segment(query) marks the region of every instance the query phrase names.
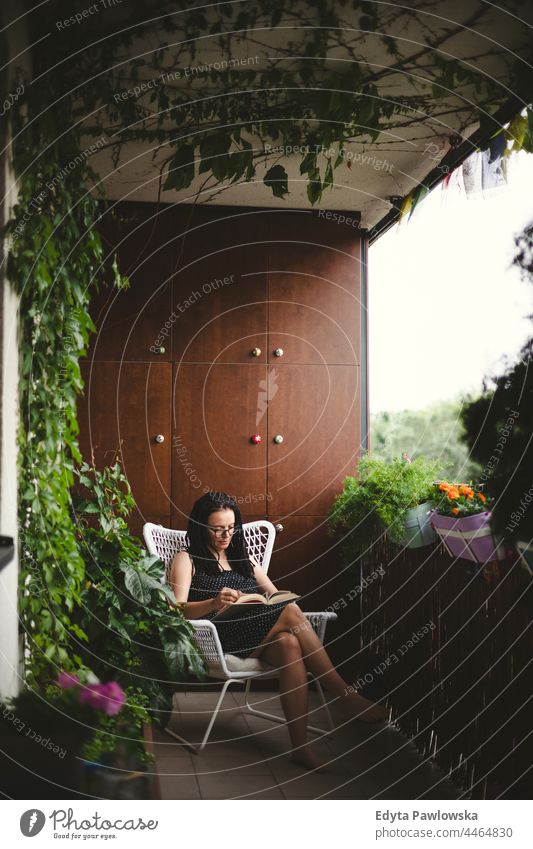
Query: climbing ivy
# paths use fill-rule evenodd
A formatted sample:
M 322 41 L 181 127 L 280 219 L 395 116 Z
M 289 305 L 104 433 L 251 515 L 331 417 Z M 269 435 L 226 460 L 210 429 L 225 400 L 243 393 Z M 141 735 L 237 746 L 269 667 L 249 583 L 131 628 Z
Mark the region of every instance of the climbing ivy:
M 52 86 L 53 98 L 46 94 L 46 116 L 60 115 L 63 127 L 78 126 L 112 152 L 114 165 L 124 164 L 128 142 L 140 143 L 151 152 L 155 179 L 159 176 L 160 192 L 199 187 L 201 199 L 237 183 L 261 180 L 275 196 L 283 198 L 290 194 L 286 163 L 291 152 L 300 157 L 300 175 L 307 183 L 308 202 L 315 205 L 334 184 L 336 169 L 351 164 L 345 154 L 348 143 L 394 149 L 402 137 L 393 131 L 420 124 L 420 115 L 433 122 L 432 136 L 441 127 L 443 145 L 448 144 L 450 114 L 459 133 L 482 120 L 490 133 L 499 129 L 492 116 L 509 95 L 500 82 L 476 70 L 476 55 L 454 60 L 450 44 L 463 28 L 404 7 L 357 0 L 318 0 L 314 3 L 288 3 L 284 0 L 246 0 L 190 7 L 189 0 L 146 0 L 136 3 L 108 3 L 105 10 L 58 29 L 58 23 L 73 20 L 71 2 L 56 0 L 31 15 L 35 41 L 53 33 L 53 63 L 47 60 L 51 42 L 46 43 L 40 90 Z M 533 81 L 526 63 L 518 59 L 509 72 L 512 92 L 530 92 Z M 479 8 L 465 24 L 482 32 L 489 9 Z M 407 37 L 411 25 L 422 26 L 424 42 L 410 44 Z
M 61 139 L 59 126 L 34 124 L 24 130 L 24 143 L 15 143 L 13 163 L 18 180 L 18 198 L 9 227 L 11 239 L 7 273 L 20 298 L 20 352 L 19 503 L 21 591 L 20 610 L 22 625 L 28 641 L 30 675 L 36 676 L 51 663 L 64 668 L 77 660 L 70 656 L 69 633 L 73 631 L 84 638 L 71 619 L 84 579 L 84 564 L 77 541 L 70 509 L 70 492 L 75 464 L 81 461 L 78 445 L 77 397 L 83 387 L 78 359 L 85 353 L 93 325 L 88 312 L 89 299 L 102 256 L 102 245 L 93 225 L 97 215 L 96 202 L 87 191 L 89 169 L 84 163 L 54 183 L 59 165 L 72 160 L 80 151 L 74 134 Z M 48 147 L 47 157 L 39 157 L 44 146 Z M 20 122 L 14 122 L 15 134 L 21 130 Z

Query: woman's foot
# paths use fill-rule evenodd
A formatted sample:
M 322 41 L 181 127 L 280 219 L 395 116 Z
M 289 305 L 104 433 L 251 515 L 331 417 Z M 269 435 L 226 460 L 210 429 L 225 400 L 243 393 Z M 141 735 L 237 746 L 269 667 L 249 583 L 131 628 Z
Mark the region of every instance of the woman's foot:
M 338 700 L 337 704 L 343 714 L 364 723 L 374 723 L 385 722 L 389 719 L 390 709 L 370 701 L 356 693 L 347 693 Z
M 291 755 L 291 760 L 296 764 L 308 770 L 312 770 L 322 774 L 327 771 L 325 764 L 321 761 L 313 751 L 310 746 L 301 746 L 294 750 Z

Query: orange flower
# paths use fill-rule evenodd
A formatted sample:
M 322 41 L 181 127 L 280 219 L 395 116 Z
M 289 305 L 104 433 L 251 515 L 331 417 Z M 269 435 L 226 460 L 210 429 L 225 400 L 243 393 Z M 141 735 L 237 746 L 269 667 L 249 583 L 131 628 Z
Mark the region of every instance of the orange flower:
M 484 503 L 487 500 L 485 495 L 484 494 L 480 492 L 479 494 L 478 492 L 478 497 L 480 501 Z
M 450 489 L 450 484 L 444 482 L 439 484 L 439 490 L 446 492 L 447 491 Z
M 459 498 L 460 496 L 459 490 L 455 487 L 451 487 L 449 491 L 447 492 L 447 496 L 449 500 L 455 500 Z
M 466 485 L 461 485 L 459 489 L 459 490 L 461 494 L 466 496 L 468 499 L 472 498 L 474 493 L 472 488 Z
M 451 512 L 455 515 L 458 515 L 460 511 L 459 508 L 455 507 L 456 508 L 453 508 Z

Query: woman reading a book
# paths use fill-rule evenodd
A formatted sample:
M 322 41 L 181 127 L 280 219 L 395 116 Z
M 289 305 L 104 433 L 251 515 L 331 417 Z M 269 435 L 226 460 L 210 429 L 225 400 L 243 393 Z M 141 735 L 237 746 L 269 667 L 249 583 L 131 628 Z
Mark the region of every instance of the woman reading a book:
M 209 492 L 196 501 L 190 514 L 187 533 L 188 549 L 175 555 L 171 569 L 171 584 L 177 602 L 187 619 L 213 619 L 224 653 L 242 657 L 260 657 L 270 665 L 279 669 L 281 702 L 287 720 L 292 749 L 292 759 L 305 768 L 316 769 L 322 765 L 307 742 L 308 685 L 307 670 L 313 674 L 336 700 L 343 712 L 364 722 L 384 721 L 388 714 L 386 709 L 365 699 L 353 691 L 335 670 L 327 653 L 307 619 L 296 604 L 286 600 L 279 602 L 269 598 L 277 589 L 261 567 L 249 556 L 244 542 L 241 513 L 235 500 L 226 494 Z M 236 604 L 243 594 L 259 593 L 266 597 L 263 604 Z

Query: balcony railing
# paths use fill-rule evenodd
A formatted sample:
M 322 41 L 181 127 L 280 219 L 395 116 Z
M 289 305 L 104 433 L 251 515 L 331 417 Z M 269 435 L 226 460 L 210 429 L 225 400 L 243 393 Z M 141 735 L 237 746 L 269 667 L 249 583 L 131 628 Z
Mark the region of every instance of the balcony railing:
M 382 567 L 379 581 L 371 580 L 361 596 L 362 657 L 366 660 L 366 683 L 383 694 L 387 692 L 400 728 L 415 741 L 420 751 L 437 762 L 465 792 L 465 798 L 529 798 L 533 766 L 533 638 L 531 592 L 527 595 L 528 577 L 516 558 L 485 567 L 448 556 L 442 548 L 395 551 L 377 545 L 361 566 L 361 579 Z

